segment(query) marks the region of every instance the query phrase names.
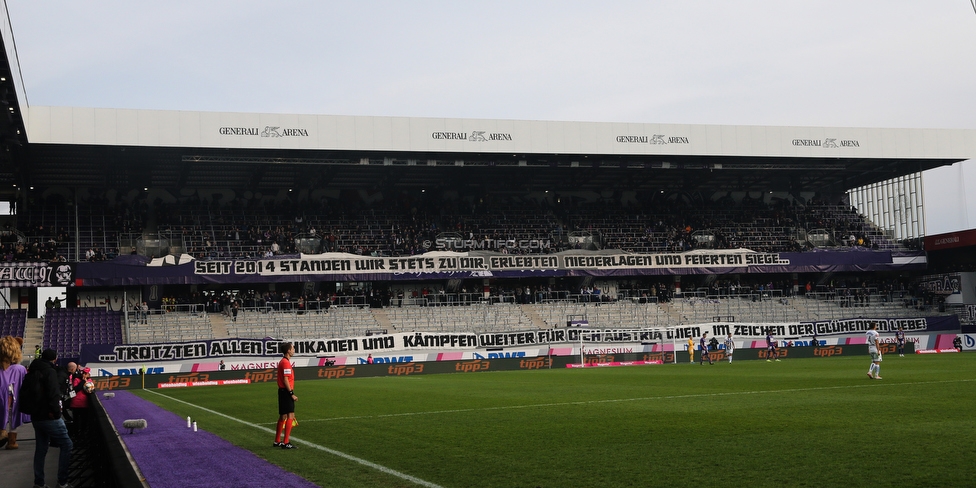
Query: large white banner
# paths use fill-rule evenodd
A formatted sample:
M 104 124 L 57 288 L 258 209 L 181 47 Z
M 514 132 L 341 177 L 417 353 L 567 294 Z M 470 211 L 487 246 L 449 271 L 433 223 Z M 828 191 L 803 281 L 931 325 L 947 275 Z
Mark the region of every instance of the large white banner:
M 642 254 L 625 253 L 592 255 L 561 254 L 557 255 L 508 255 L 504 254 L 480 255 L 441 251 L 406 257 L 367 257 L 344 253 L 304 254 L 294 259 L 230 261 L 194 261 L 194 273 L 198 275 L 255 275 L 266 276 L 360 274 L 466 272 L 478 272 L 557 269 L 564 270 L 664 269 L 683 268 L 729 268 L 755 266 L 788 266 L 790 262 L 775 253 L 761 253 L 743 249 L 731 250 L 697 251 L 680 253 Z

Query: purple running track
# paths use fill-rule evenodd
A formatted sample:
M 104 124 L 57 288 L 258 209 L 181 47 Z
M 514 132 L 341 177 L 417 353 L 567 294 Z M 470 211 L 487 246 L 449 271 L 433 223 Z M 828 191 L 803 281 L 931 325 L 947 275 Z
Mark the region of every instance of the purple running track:
M 127 391 L 116 391 L 114 398 L 99 397 L 100 401 L 149 485 L 153 488 L 220 487 L 226 486 L 262 488 L 269 487 L 310 488 L 316 485 L 265 460 L 209 432 L 200 429 L 196 432 L 186 426 L 186 419 L 138 397 Z M 122 425 L 125 419 L 145 419 L 148 427 L 130 434 Z M 270 441 L 266 447 L 271 450 Z

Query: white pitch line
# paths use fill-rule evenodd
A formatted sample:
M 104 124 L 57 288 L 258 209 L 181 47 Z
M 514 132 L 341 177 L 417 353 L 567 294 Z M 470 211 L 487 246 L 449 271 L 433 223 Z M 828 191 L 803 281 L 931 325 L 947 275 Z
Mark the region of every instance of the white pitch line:
M 301 422 L 328 422 L 346 420 L 353 420 L 430 415 L 508 410 L 534 408 L 544 408 L 565 406 L 603 404 L 642 401 L 698 398 L 745 395 L 829 390 L 894 386 L 899 386 L 971 382 L 976 381 L 976 379 L 960 379 L 958 380 L 945 380 L 901 383 L 895 382 L 882 383 L 878 382 L 868 384 L 801 388 L 774 390 L 760 390 L 737 392 L 728 392 L 662 396 L 596 400 L 520 405 L 443 410 L 372 415 L 338 417 L 318 419 L 305 419 Z
M 307 441 L 302 440 L 296 437 L 291 437 L 290 441 L 314 448 L 325 452 L 360 464 L 376 470 L 383 473 L 429 488 L 443 488 L 441 486 L 375 463 L 358 457 Z M 275 430 L 260 425 L 245 421 L 211 409 L 175 398 L 152 390 L 144 390 L 169 399 L 207 412 L 275 435 Z

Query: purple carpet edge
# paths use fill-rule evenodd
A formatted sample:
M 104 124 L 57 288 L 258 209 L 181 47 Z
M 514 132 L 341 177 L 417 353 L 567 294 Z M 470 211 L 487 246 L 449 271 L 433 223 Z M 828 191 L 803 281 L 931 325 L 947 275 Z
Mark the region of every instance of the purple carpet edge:
M 214 434 L 200 428 L 196 433 L 185 425 L 187 420 L 127 391 L 116 391 L 114 398 L 99 397 L 100 402 L 113 423 L 148 484 L 154 488 L 174 488 L 228 486 L 261 488 L 269 486 L 296 488 L 310 488 L 318 486 L 259 457 L 252 452 L 234 445 Z M 146 419 L 147 428 L 130 433 L 122 424 L 126 419 Z M 268 449 L 273 449 L 268 441 Z

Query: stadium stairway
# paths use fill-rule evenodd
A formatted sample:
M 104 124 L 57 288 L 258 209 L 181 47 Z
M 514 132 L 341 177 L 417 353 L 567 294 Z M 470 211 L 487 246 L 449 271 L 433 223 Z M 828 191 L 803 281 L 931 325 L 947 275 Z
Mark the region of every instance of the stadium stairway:
M 795 296 L 790 299 L 789 302 L 790 306 L 799 312 L 799 317 L 801 317 L 805 320 L 811 320 L 820 319 L 819 315 L 814 318 L 804 302 L 803 297 Z
M 392 323 L 387 314 L 387 308 L 376 308 L 371 310 L 372 314 L 376 322 L 380 328 L 391 332 L 395 331 L 395 327 Z
M 674 309 L 671 302 L 659 302 L 659 306 L 666 314 L 671 320 L 673 324 L 683 324 L 688 322 L 685 317 L 682 316 L 680 312 Z
M 35 346 L 43 342 L 44 318 L 28 318 L 26 321 L 24 335 L 24 355 L 25 359 L 34 359 Z
M 228 331 L 227 324 L 232 319 L 221 313 L 216 313 L 212 314 L 208 314 L 210 320 L 212 332 L 215 339 L 228 338 Z
M 530 306 L 522 305 L 521 308 L 526 317 L 528 317 L 533 325 L 538 328 L 543 329 L 551 328 L 543 319 L 539 314 L 537 310 L 536 306 Z

